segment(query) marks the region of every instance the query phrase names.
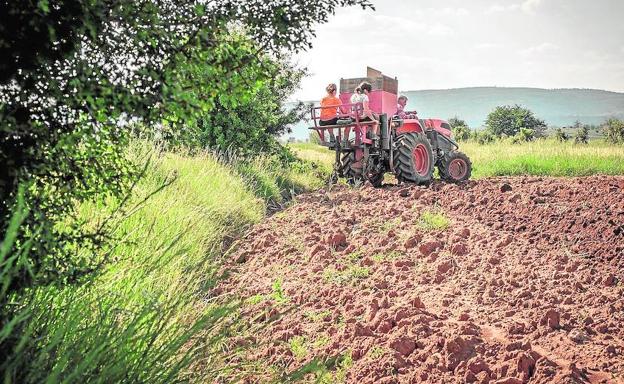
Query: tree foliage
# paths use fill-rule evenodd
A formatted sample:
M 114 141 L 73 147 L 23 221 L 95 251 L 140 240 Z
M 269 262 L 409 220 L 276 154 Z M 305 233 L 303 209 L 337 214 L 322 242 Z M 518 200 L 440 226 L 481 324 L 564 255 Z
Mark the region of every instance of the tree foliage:
M 607 141 L 615 144 L 624 143 L 624 121 L 613 118 L 608 120 L 607 120 L 603 126 L 603 132 L 605 135 Z
M 471 136 L 470 138 L 478 143 L 482 145 L 491 143 L 495 141 L 496 137 L 488 130 L 476 130 L 476 129 L 472 131 Z
M 299 85 L 301 79 L 305 72 L 294 67 L 287 62 L 261 56 L 260 63 L 270 75 L 269 79 L 258 88 L 250 92 L 250 97 L 238 101 L 235 106 L 223 101 L 218 96 L 215 105 L 210 111 L 202 115 L 190 129 L 195 131 L 197 138 L 194 142 L 203 147 L 213 148 L 223 152 L 234 152 L 238 155 L 249 156 L 260 154 L 276 154 L 283 157 L 286 153 L 284 148 L 277 141 L 278 137 L 291 131 L 291 125 L 301 120 L 306 114 L 308 110 L 306 104 L 300 102 L 289 108 L 285 107 L 286 101 Z
M 575 144 L 588 144 L 589 140 L 589 127 L 586 125 L 584 125 L 578 129 L 575 134 L 574 140 Z
M 466 121 L 461 119 L 457 116 L 454 116 L 448 120 L 448 122 L 452 129 L 454 129 L 460 126 L 462 126 L 466 127 L 469 125 L 465 122 Z
M 555 130 L 554 137 L 555 139 L 560 142 L 566 142 L 569 140 L 569 136 L 564 132 L 562 128 L 558 128 Z
M 523 138 L 532 137 L 543 137 L 546 127 L 545 122 L 535 117 L 532 111 L 517 105 L 513 106 L 500 106 L 496 108 L 490 113 L 486 119 L 486 126 L 491 133 L 498 137 L 506 136 L 511 137 L 520 134 Z M 533 130 L 532 134 L 526 130 Z
M 453 133 L 454 139 L 461 142 L 466 141 L 470 138 L 471 133 L 470 129 L 465 121 L 456 116 L 449 119 L 448 122 L 450 126 Z
M 0 350 L 7 351 L 16 341 L 12 334 L 18 334 L 18 321 L 10 322 L 11 310 L 19 307 L 6 305 L 19 295 L 36 286 L 79 282 L 105 263 L 95 257 L 93 251 L 108 239 L 105 223 L 87 226 L 80 222 L 75 211 L 77 202 L 108 197 L 120 200 L 127 194 L 138 173 L 124 156 L 130 122 L 141 122 L 146 128 L 157 124 L 179 128 L 181 122 L 194 121 L 218 108 L 237 108 L 239 103 L 263 96 L 275 72 L 257 63 L 260 55 L 279 59 L 286 52 L 295 52 L 310 47 L 315 24 L 326 22 L 337 7 L 352 5 L 371 7 L 369 0 L 229 0 L 208 2 L 199 0 L 26 0 L 0 2 L 0 115 L 0 265 L 2 269 L 2 294 L 0 298 Z M 249 39 L 237 39 L 242 33 Z
M 76 244 L 97 246 L 103 239 L 96 233 L 85 233 L 84 226 L 71 220 L 74 202 L 108 194 L 121 197 L 129 188 L 132 172 L 122 154 L 128 135 L 123 122 L 139 120 L 149 127 L 152 123 L 189 121 L 218 107 L 233 106 L 256 95 L 273 74 L 262 66 L 251 66 L 261 53 L 278 57 L 285 51 L 297 51 L 309 47 L 316 23 L 325 22 L 337 7 L 349 5 L 371 6 L 367 0 L 298 1 L 294 0 L 254 0 L 206 2 L 195 0 L 128 1 L 80 0 L 45 1 L 29 0 L 0 3 L 0 16 L 7 22 L 0 30 L 0 53 L 3 57 L 0 74 L 0 225 L 5 232 L 21 184 L 29 213 L 22 223 L 16 246 L 32 240 L 28 265 L 11 280 L 13 288 L 27 287 L 35 281 L 48 282 L 72 281 L 92 270 L 100 262 L 71 260 Z M 250 39 L 230 39 L 233 30 L 243 33 Z
M 512 136 L 512 142 L 515 143 L 527 142 L 532 141 L 536 138 L 535 131 L 534 129 L 527 128 L 521 127 L 519 131 L 516 135 Z

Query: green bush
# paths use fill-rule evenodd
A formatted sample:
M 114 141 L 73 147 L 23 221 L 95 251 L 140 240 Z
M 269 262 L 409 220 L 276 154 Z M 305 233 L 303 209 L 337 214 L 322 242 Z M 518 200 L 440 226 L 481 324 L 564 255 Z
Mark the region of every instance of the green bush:
M 312 144 L 318 145 L 322 145 L 322 142 L 320 136 L 318 132 L 314 130 L 312 130 L 309 132 L 308 139 L 309 143 Z
M 471 139 L 482 145 L 484 144 L 488 144 L 493 142 L 497 139 L 496 138 L 490 131 L 486 130 L 478 130 L 474 129 L 471 135 Z
M 516 139 L 520 142 L 527 142 L 531 141 L 535 139 L 535 130 L 528 128 L 521 127 L 519 131 L 515 136 Z
M 624 143 L 624 121 L 616 119 L 608 119 L 603 126 L 603 132 L 605 135 L 608 142 L 616 144 Z
M 190 127 L 185 127 L 195 133 L 182 143 L 187 147 L 208 148 L 219 151 L 234 151 L 239 156 L 271 155 L 280 154 L 283 150 L 276 139 L 286 133 L 291 133 L 291 125 L 301 120 L 308 112 L 308 105 L 300 102 L 290 108 L 285 107 L 286 101 L 298 87 L 305 72 L 294 67 L 286 60 L 278 60 L 268 56 L 258 55 L 257 62 L 250 66 L 250 71 L 257 70 L 253 67 L 264 68 L 270 75 L 268 80 L 250 93 L 250 97 L 237 100 L 233 100 L 228 97 L 217 97 L 214 108 L 200 116 L 196 122 L 189 122 Z
M 583 126 L 576 131 L 574 140 L 575 144 L 588 144 L 589 138 L 589 130 L 588 126 Z
M 459 126 L 455 128 L 453 132 L 453 136 L 456 141 L 463 142 L 469 140 L 471 133 L 471 131 L 469 127 L 465 126 Z
M 470 129 L 464 120 L 460 119 L 456 116 L 449 119 L 448 122 L 451 128 L 452 134 L 453 132 L 453 137 L 456 141 L 463 142 L 467 141 L 470 137 L 471 132 Z
M 555 139 L 560 142 L 566 142 L 569 140 L 569 136 L 564 132 L 562 128 L 557 128 L 554 134 Z

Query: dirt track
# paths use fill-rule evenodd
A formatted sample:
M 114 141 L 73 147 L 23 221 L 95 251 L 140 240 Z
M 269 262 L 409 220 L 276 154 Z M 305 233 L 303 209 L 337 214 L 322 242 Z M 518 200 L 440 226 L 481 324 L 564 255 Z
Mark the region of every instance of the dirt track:
M 624 383 L 624 177 L 598 177 L 563 179 L 525 177 L 488 179 L 459 186 L 436 183 L 428 188 L 391 186 L 383 189 L 364 188 L 356 191 L 341 187 L 299 197 L 291 207 L 256 226 L 229 261 L 235 273 L 218 290 L 246 297 L 268 298 L 249 302 L 243 308 L 244 317 L 257 324 L 296 305 L 297 309 L 284 314 L 248 339 L 263 345 L 248 357 L 291 368 L 311 359 L 351 351 L 353 362 L 345 380 L 350 383 L 479 382 L 501 383 L 592 382 Z M 451 221 L 446 229 L 432 229 L 421 221 L 424 212 L 440 212 Z M 294 358 L 289 342 L 299 335 L 308 354 Z M 274 283 L 280 278 L 284 299 L 276 303 Z

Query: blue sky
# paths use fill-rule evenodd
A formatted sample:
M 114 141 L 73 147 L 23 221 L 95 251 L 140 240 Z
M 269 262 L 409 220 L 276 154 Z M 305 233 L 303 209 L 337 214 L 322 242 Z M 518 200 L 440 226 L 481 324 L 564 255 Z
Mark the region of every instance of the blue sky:
M 478 0 L 372 0 L 376 8 L 375 12 L 354 7 L 341 9 L 326 24 L 318 26 L 313 48 L 294 57 L 295 61 L 309 69 L 311 76 L 305 79 L 294 98 L 309 100 L 320 98 L 327 82 L 338 82 L 341 77 L 364 77 L 367 64 L 389 75 L 398 77 L 400 90 L 439 89 L 473 86 L 519 86 L 549 88 L 593 88 L 624 92 L 624 0 L 502 0 L 498 1 Z

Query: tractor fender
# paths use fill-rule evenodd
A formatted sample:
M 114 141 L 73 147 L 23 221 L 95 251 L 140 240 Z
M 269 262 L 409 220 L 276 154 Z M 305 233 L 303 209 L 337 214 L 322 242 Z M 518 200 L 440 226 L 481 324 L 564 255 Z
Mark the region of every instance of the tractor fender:
M 421 122 L 417 119 L 404 119 L 402 125 L 396 129 L 396 134 L 399 135 L 412 132 L 424 132 L 423 125 L 421 125 Z
M 438 119 L 405 119 L 400 127 L 398 127 L 396 131 L 398 135 L 405 133 L 414 132 L 424 132 L 427 130 L 434 130 L 446 138 L 451 138 L 451 130 L 444 127 L 448 124 L 446 121 Z

